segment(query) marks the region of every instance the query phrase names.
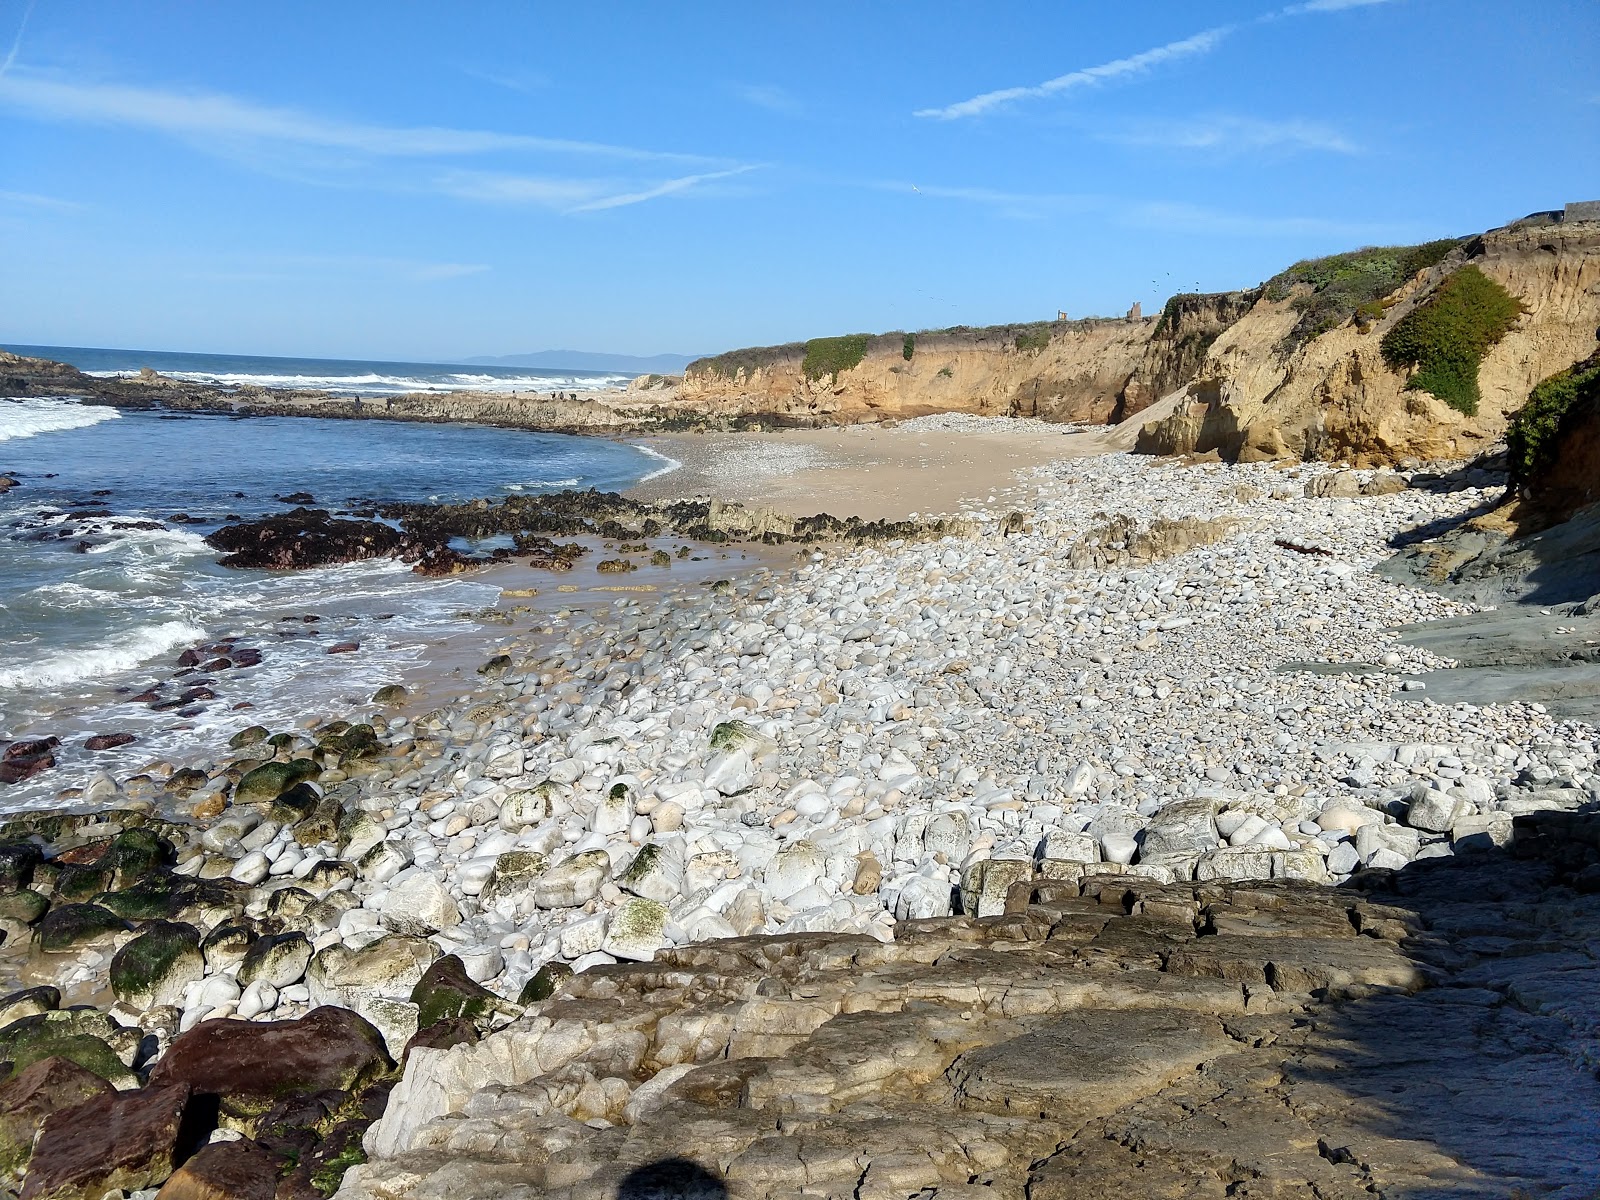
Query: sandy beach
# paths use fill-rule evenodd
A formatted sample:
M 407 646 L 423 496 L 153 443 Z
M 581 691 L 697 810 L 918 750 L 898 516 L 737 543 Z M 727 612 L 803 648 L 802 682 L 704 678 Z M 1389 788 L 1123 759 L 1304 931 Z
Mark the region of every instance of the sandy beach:
M 1016 477 L 1027 468 L 1103 450 L 1099 437 L 1072 427 L 1039 422 L 943 416 L 887 425 L 861 425 L 825 429 L 726 434 L 672 434 L 642 440 L 639 444 L 682 463 L 682 467 L 633 487 L 625 494 L 640 500 L 712 497 L 800 516 L 825 511 L 837 516 L 857 515 L 866 519 L 903 519 L 910 516 L 954 515 L 976 509 L 1005 511 L 1026 505 L 1035 495 L 1034 487 Z

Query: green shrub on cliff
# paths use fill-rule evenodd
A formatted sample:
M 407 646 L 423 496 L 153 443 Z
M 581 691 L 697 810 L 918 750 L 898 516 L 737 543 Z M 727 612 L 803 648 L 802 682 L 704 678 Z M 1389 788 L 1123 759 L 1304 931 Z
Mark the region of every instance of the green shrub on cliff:
M 1294 294 L 1299 285 L 1311 289 L 1294 296 L 1292 306 L 1301 317 L 1280 348 L 1290 351 L 1312 338 L 1346 323 L 1361 310 L 1371 315 L 1371 305 L 1396 290 L 1419 271 L 1437 264 L 1466 240 L 1449 238 L 1412 246 L 1367 247 L 1351 252 L 1297 262 L 1267 282 L 1265 296 L 1275 302 Z
M 1476 267 L 1468 265 L 1450 275 L 1428 299 L 1404 317 L 1384 335 L 1381 345 L 1384 360 L 1393 370 L 1414 369 L 1406 389 L 1426 391 L 1468 416 L 1477 414 L 1479 398 L 1478 372 L 1483 356 L 1510 330 L 1523 310 L 1522 303 Z
M 1019 352 L 1038 353 L 1047 347 L 1051 339 L 1051 327 L 1046 323 L 1041 323 L 1018 332 L 1014 339 L 1014 346 Z
M 902 357 L 907 361 L 911 361 L 915 353 L 916 335 L 913 333 L 909 333 L 904 336 L 902 346 Z
M 802 364 L 802 372 L 807 380 L 813 382 L 830 375 L 835 377 L 859 364 L 864 356 L 871 336 L 867 334 L 855 334 L 843 336 L 812 339 L 805 344 L 805 352 Z
M 1513 482 L 1519 484 L 1532 479 L 1545 469 L 1553 456 L 1556 439 L 1566 414 L 1581 402 L 1600 404 L 1600 355 L 1547 378 L 1533 389 L 1525 406 L 1516 414 L 1507 431 L 1508 459 Z

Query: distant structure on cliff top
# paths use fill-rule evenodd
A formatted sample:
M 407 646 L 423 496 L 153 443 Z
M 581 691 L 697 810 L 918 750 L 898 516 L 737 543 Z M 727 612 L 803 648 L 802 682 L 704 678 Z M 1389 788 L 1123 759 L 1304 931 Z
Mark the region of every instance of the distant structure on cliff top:
M 1142 319 L 1142 302 L 1135 301 L 1128 311 L 1126 319 L 1131 320 L 1138 320 Z
M 1562 215 L 1563 222 L 1587 221 L 1600 221 L 1600 199 L 1581 202 L 1572 202 L 1565 205 Z

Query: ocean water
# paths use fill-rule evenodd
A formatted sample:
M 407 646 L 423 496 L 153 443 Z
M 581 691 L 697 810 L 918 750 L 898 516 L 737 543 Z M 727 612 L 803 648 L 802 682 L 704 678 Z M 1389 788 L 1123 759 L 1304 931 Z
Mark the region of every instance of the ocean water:
M 220 744 L 247 721 L 232 706 L 251 703 L 250 718 L 277 727 L 399 679 L 430 645 L 466 627 L 457 613 L 494 602 L 499 586 L 464 577 L 427 581 L 397 562 L 375 561 L 285 574 L 220 568 L 202 537 L 230 517 L 287 511 L 273 496 L 305 491 L 329 508 L 386 500 L 457 500 L 578 488 L 620 489 L 676 465 L 651 452 L 609 440 L 477 427 L 293 418 L 243 418 L 126 412 L 59 399 L 0 400 L 0 472 L 20 481 L 0 498 L 0 741 L 54 734 L 68 744 L 55 770 L 0 790 L 0 809 L 38 806 L 65 786 L 80 786 L 92 772 Z M 162 712 L 130 699 L 160 681 L 174 698 L 194 680 L 172 681 L 178 653 L 228 636 L 263 651 L 259 667 L 214 673 L 216 697 Z M 80 746 L 87 733 L 128 732 L 140 740 L 126 749 L 88 753 Z M 328 655 L 330 644 L 359 641 L 360 653 Z
M 475 365 L 228 355 L 75 347 L 4 345 L 1 350 L 70 364 L 89 374 L 103 377 L 135 375 L 145 366 L 175 379 L 231 387 L 250 385 L 267 387 L 317 389 L 345 395 L 381 397 L 411 392 L 480 391 L 498 393 L 610 389 L 624 386 L 630 377 L 623 374 Z

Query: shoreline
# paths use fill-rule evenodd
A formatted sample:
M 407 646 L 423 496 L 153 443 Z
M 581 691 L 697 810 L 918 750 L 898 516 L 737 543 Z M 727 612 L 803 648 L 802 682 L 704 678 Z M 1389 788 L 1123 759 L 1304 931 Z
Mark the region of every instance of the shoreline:
M 1052 462 L 1103 452 L 1100 441 L 1082 429 L 1015 418 L 941 416 L 885 425 L 858 425 L 826 429 L 739 433 L 660 434 L 631 440 L 631 444 L 680 462 L 679 468 L 640 480 L 623 494 L 646 503 L 703 497 L 797 517 L 822 513 L 876 520 L 982 515 L 1027 507 L 1038 492 L 1020 473 Z

